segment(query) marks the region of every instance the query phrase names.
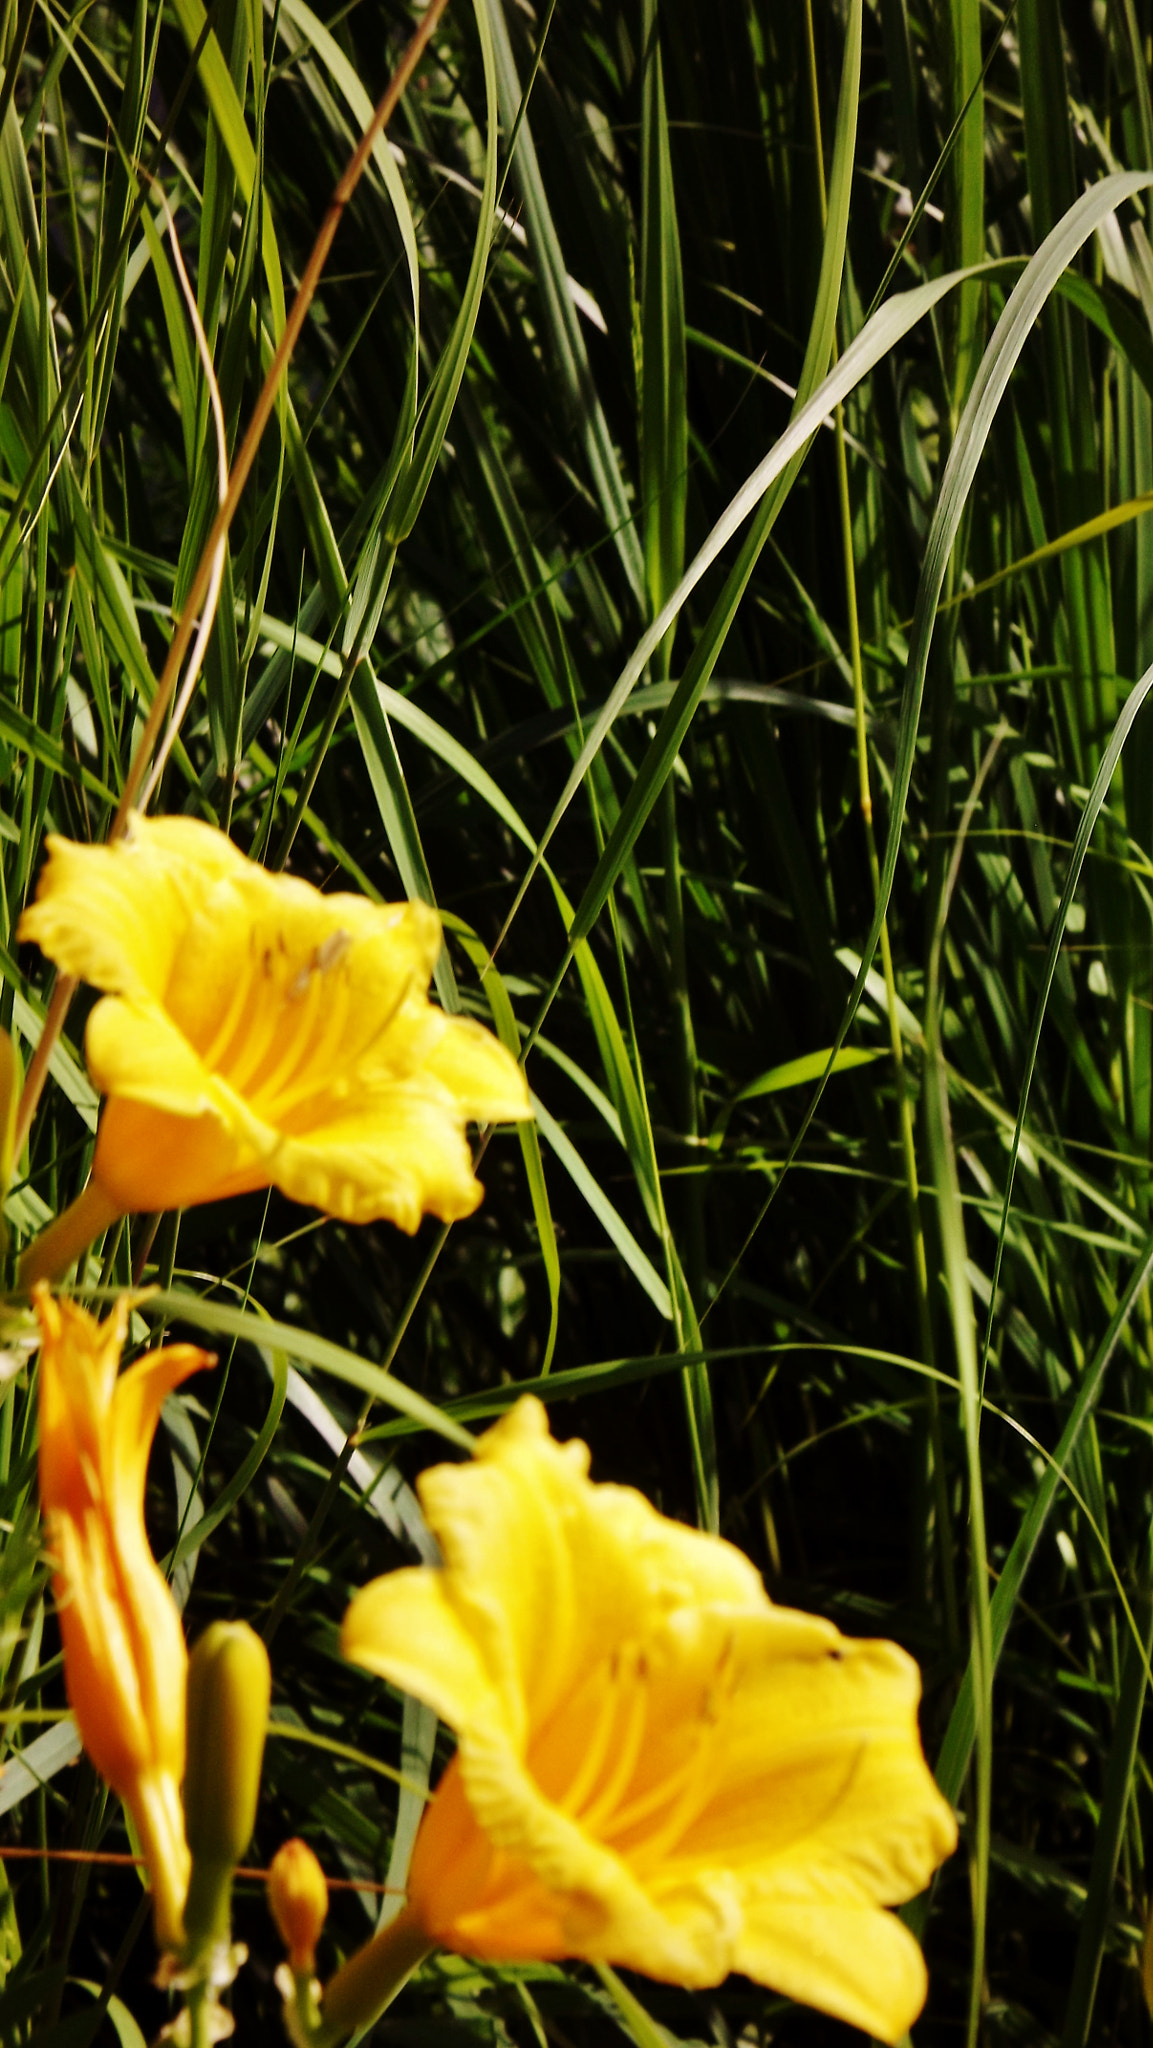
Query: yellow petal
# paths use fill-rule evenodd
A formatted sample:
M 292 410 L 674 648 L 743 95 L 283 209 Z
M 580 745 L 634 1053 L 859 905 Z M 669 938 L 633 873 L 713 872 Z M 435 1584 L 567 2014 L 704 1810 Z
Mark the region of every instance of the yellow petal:
M 153 1895 L 156 1941 L 162 1952 L 178 1952 L 184 1945 L 183 1912 L 189 1884 L 191 1861 L 185 1837 L 179 1776 L 163 1770 L 144 1773 L 125 1796 L 147 1865 Z
M 428 1070 L 439 1080 L 469 1119 L 484 1123 L 528 1118 L 531 1112 L 527 1082 L 523 1072 L 497 1038 L 471 1018 L 445 1018 L 438 1044 L 427 1055 Z
M 956 1825 L 922 1758 L 917 1727 L 920 1678 L 914 1662 L 893 1643 L 848 1640 L 812 1618 L 777 1609 L 768 1617 L 743 1623 L 737 1639 L 730 1703 L 724 1714 L 723 1770 L 705 1810 L 687 1829 L 675 1853 L 698 1862 L 722 1857 L 737 1868 L 769 1873 L 782 1863 L 807 1868 L 819 1889 L 822 1871 L 834 1869 L 882 1904 L 898 1904 L 918 1893 L 956 1842 Z
M 90 1074 L 102 1094 L 115 1098 L 139 1101 L 184 1117 L 199 1117 L 212 1109 L 211 1077 L 195 1051 L 158 1001 L 138 998 L 106 997 L 94 1006 L 85 1031 L 85 1055 Z
M 446 1774 L 418 1833 L 408 1893 L 430 1935 L 444 1946 L 492 1958 L 572 1957 L 619 1962 L 667 1981 L 701 1987 L 718 1983 L 727 1974 L 740 1919 L 732 1887 L 684 1884 L 671 1911 L 659 1906 L 636 1882 L 625 1864 L 542 1798 L 505 1747 L 479 1739 L 467 1741 Z
M 476 1647 L 444 1594 L 443 1575 L 420 1568 L 400 1569 L 371 1582 L 357 1594 L 344 1616 L 341 1633 L 342 1655 L 424 1700 L 451 1726 L 460 1728 L 476 1717 L 489 1720 L 498 1709 L 497 1699 Z
M 685 1600 L 710 1599 L 768 1609 L 767 1597 L 752 1565 L 731 1545 L 669 1522 L 633 1489 L 588 1484 L 585 1446 L 552 1442 L 543 1405 L 528 1396 L 480 1439 L 474 1464 L 432 1468 L 418 1482 L 423 1508 L 451 1572 L 451 1598 L 477 1640 L 487 1666 L 507 1698 L 507 1725 L 539 1724 L 575 1682 L 623 1641 L 644 1634 Z
M 926 1966 L 915 1938 L 897 1918 L 866 1903 L 795 1904 L 787 1900 L 765 1898 L 762 1909 L 747 1924 L 734 1956 L 734 1967 L 776 1991 L 813 2006 L 883 2042 L 897 2044 L 921 2011 L 927 1990 Z
M 122 1556 L 127 1556 L 124 1544 L 142 1542 L 145 1481 L 150 1450 L 164 1399 L 191 1374 L 214 1365 L 215 1356 L 185 1343 L 145 1355 L 116 1381 L 101 1445 L 101 1474 L 103 1491 Z
M 85 1750 L 106 1782 L 121 1795 L 155 1763 L 153 1733 L 146 1718 L 135 1659 L 135 1648 L 106 1531 L 94 1516 L 84 1530 L 65 1516 L 48 1514 L 48 1534 L 56 1569 L 53 1582 L 64 1653 L 66 1688 Z
M 425 1213 L 450 1223 L 472 1214 L 484 1193 L 472 1170 L 472 1157 L 456 1106 L 419 1077 L 412 1081 L 371 1087 L 359 1103 L 342 1104 L 312 1130 L 286 1134 L 275 1156 L 275 1183 L 292 1198 L 354 1223 L 384 1217 L 411 1235 Z
M 187 1344 L 147 1355 L 117 1381 L 103 1445 L 103 1482 L 112 1547 L 117 1563 L 120 1595 L 132 1644 L 144 1714 L 154 1735 L 154 1761 L 180 1781 L 183 1770 L 184 1683 L 185 1679 L 183 1629 L 166 1582 L 153 1559 L 144 1528 L 144 1494 L 149 1454 L 164 1398 L 188 1376 L 215 1363 L 213 1356 Z
M 137 1822 L 156 1893 L 157 1926 L 163 1942 L 176 1942 L 189 1867 L 178 1791 L 184 1767 L 186 1653 L 180 1617 L 146 1540 L 144 1494 L 148 1459 L 163 1400 L 178 1383 L 213 1360 L 191 1345 L 150 1354 L 119 1377 L 115 1373 L 129 1307 L 123 1298 L 104 1326 L 74 1304 L 56 1302 L 42 1282 L 32 1292 L 42 1331 L 40 1367 L 40 1491 L 55 1568 L 54 1583 L 63 1646 L 66 1686 L 84 1746 L 104 1778 L 125 1801 Z
M 325 1016 L 340 997 L 340 1043 L 331 1050 L 348 1066 L 374 1046 L 413 986 L 424 995 L 440 943 L 438 919 L 425 904 L 376 905 L 346 894 L 324 895 L 302 882 L 246 864 L 204 893 L 184 933 L 165 999 L 174 1021 L 200 1054 L 227 1077 L 234 1060 L 250 1061 L 253 1038 L 262 1033 L 264 1055 L 274 1061 L 285 1038 L 298 1039 L 308 1052 L 300 1021 L 311 1015 L 316 1035 L 323 1035 Z
M 45 1510 L 62 1509 L 80 1518 L 91 1504 L 91 1476 L 99 1470 L 100 1441 L 115 1382 L 127 1323 L 128 1304 L 120 1299 L 109 1318 L 101 1325 L 74 1302 L 54 1299 L 43 1282 L 34 1289 L 33 1298 L 42 1331 L 40 1375 L 40 1493 Z
M 117 845 L 137 860 L 150 860 L 158 867 L 162 864 L 175 871 L 183 871 L 201 890 L 209 883 L 230 874 L 247 871 L 250 864 L 223 832 L 204 821 L 180 815 L 148 817 L 134 811 L 129 816 L 127 833 Z
M 84 846 L 50 834 L 48 861 L 39 881 L 37 901 L 23 912 L 18 928 L 19 939 L 35 941 L 61 969 L 108 991 L 162 996 L 190 909 L 181 875 L 157 857 L 150 845 Z

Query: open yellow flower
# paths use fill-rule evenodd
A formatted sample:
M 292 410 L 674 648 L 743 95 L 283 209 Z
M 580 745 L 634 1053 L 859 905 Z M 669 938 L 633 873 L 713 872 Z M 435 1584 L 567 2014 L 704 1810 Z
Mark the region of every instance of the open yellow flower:
M 190 1205 L 273 1184 L 295 1199 L 357 1223 L 385 1216 L 410 1233 L 427 1211 L 448 1222 L 470 1214 L 481 1198 L 464 1132 L 465 1124 L 529 1116 L 525 1077 L 500 1041 L 473 1020 L 447 1016 L 428 1002 L 427 989 L 440 944 L 440 919 L 422 902 L 381 906 L 349 894 L 325 895 L 299 880 L 272 874 L 245 858 L 217 829 L 192 819 L 134 817 L 124 840 L 89 847 L 52 836 L 36 902 L 22 914 L 18 936 L 35 941 L 60 968 L 106 992 L 87 1023 L 86 1054 L 92 1077 L 108 1099 L 97 1136 L 88 1236 L 117 1214 Z
M 824 1620 L 772 1605 L 753 1566 L 732 1546 L 662 1518 L 635 1490 L 589 1483 L 586 1446 L 552 1442 L 543 1406 L 528 1396 L 478 1441 L 471 1465 L 434 1467 L 418 1482 L 422 1504 L 445 1560 L 444 1569 L 404 1569 L 370 1583 L 354 1600 L 343 1623 L 343 1653 L 435 1707 L 460 1740 L 417 1837 L 410 1878 L 408 1917 L 429 1942 L 488 1958 L 582 1958 L 618 1963 L 685 1986 L 713 1986 L 733 1969 L 894 2043 L 921 2009 L 927 1981 L 915 1939 L 887 1907 L 914 1896 L 956 1844 L 954 1819 L 925 1766 L 917 1729 L 919 1672 L 895 1644 L 849 1640 Z
M 151 1353 L 117 1376 L 129 1306 L 122 1300 L 103 1325 L 71 1302 L 53 1299 L 42 1281 L 33 1292 L 42 1333 L 40 1364 L 40 1492 L 52 1557 L 68 1696 L 85 1750 L 132 1815 L 153 1888 L 158 1943 L 167 1950 L 180 1946 L 189 1868 L 180 1792 L 185 1762 L 186 1650 L 180 1616 L 148 1545 L 144 1522 L 144 1494 L 149 1453 L 163 1401 L 170 1391 L 192 1373 L 215 1362 L 212 1356 L 186 1344 Z

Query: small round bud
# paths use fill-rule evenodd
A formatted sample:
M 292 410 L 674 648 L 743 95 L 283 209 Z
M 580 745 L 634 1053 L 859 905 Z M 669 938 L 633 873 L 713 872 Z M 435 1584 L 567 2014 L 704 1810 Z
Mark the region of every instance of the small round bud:
M 307 1844 L 298 1838 L 292 1838 L 283 1845 L 272 1860 L 267 1881 L 267 1895 L 271 1913 L 288 1953 L 289 1966 L 294 1975 L 313 1975 L 315 1948 L 327 1914 L 328 1904 L 327 1884 L 318 1860 Z

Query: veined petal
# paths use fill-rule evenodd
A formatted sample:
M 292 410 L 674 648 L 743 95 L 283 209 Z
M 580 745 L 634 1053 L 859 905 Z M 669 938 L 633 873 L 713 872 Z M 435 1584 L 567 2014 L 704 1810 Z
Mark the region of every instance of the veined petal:
M 341 1654 L 427 1702 L 451 1726 L 459 1728 L 478 1718 L 489 1722 L 499 1710 L 498 1698 L 472 1637 L 462 1625 L 445 1594 L 442 1574 L 419 1568 L 400 1569 L 371 1582 L 357 1594 L 345 1615 L 341 1632 Z
M 734 1967 L 759 1982 L 845 2022 L 886 2043 L 898 2043 L 922 2009 L 927 1989 L 925 1963 L 915 1938 L 896 1916 L 866 1902 L 801 1904 L 765 1897 L 749 1914 L 734 1956 Z
M 956 1844 L 956 1825 L 922 1758 L 917 1730 L 920 1676 L 912 1660 L 894 1644 L 841 1638 L 811 1618 L 775 1609 L 769 1618 L 744 1622 L 737 1633 L 731 1696 L 721 1720 L 723 1772 L 704 1811 L 686 1830 L 674 1853 L 697 1862 L 720 1858 L 737 1868 L 766 1872 L 801 1859 L 818 1887 L 831 1869 L 885 1905 L 913 1897 Z
M 99 1446 L 116 1376 L 127 1323 L 128 1305 L 118 1300 L 109 1318 L 101 1325 L 71 1301 L 53 1299 L 43 1287 L 34 1296 L 43 1334 L 40 1374 L 40 1481 L 43 1504 L 81 1517 L 92 1504 L 92 1475 L 99 1470 Z
M 94 1006 L 85 1031 L 85 1054 L 89 1072 L 101 1093 L 113 1098 L 139 1101 L 186 1118 L 203 1115 L 211 1108 L 211 1077 L 193 1048 L 158 1001 L 138 998 L 106 997 Z
M 49 858 L 40 879 L 36 902 L 22 913 L 17 937 L 34 941 L 62 970 L 106 990 L 159 997 L 163 992 L 188 914 L 187 900 L 178 875 L 147 844 L 86 847 L 51 834 L 48 840 Z
M 185 1665 L 183 1628 L 164 1577 L 153 1560 L 144 1527 L 144 1497 L 148 1458 L 164 1398 L 190 1375 L 215 1363 L 213 1356 L 190 1345 L 177 1345 L 146 1356 L 119 1378 L 115 1389 L 103 1449 L 103 1482 L 120 1598 L 131 1646 L 144 1715 L 153 1735 L 153 1762 L 173 1775 L 178 1785 L 183 1774 Z
M 266 1027 L 267 1051 L 274 1059 L 276 1043 L 296 1030 L 308 995 L 321 996 L 320 1010 L 328 1008 L 339 985 L 346 991 L 340 1059 L 348 1066 L 375 1045 L 414 985 L 424 995 L 440 944 L 439 921 L 427 905 L 416 903 L 381 906 L 347 894 L 323 895 L 298 879 L 271 875 L 254 864 L 244 863 L 204 894 L 185 932 L 166 993 L 166 1002 L 177 1025 L 201 1054 L 227 1075 L 231 1061 L 244 1056 L 254 1031 Z
M 64 1654 L 66 1688 L 85 1750 L 106 1782 L 119 1794 L 154 1763 L 152 1734 L 146 1719 L 130 1633 L 106 1530 L 95 1515 L 79 1525 L 63 1514 L 48 1515 L 48 1534 L 56 1568 L 53 1582 Z
M 184 1944 L 183 1915 L 190 1874 L 191 1860 L 185 1836 L 179 1776 L 163 1769 L 144 1773 L 125 1796 L 146 1861 L 153 1895 L 156 1941 L 162 1952 L 179 1950 Z
M 422 1507 L 445 1558 L 444 1586 L 463 1627 L 471 1634 L 502 1703 L 502 1718 L 517 1746 L 525 1741 L 531 1717 L 545 1714 L 567 1687 L 578 1653 L 582 1618 L 577 1612 L 571 1553 L 565 1525 L 566 1512 L 587 1466 L 587 1454 L 567 1457 L 541 1431 L 536 1410 L 522 1403 L 481 1439 L 481 1454 L 473 1465 L 442 1465 L 425 1472 L 417 1482 Z
M 636 1881 L 626 1864 L 539 1796 L 530 1777 L 504 1747 L 480 1737 L 467 1739 L 444 1777 L 419 1833 L 410 1876 L 410 1897 L 432 1936 L 445 1946 L 488 1957 L 571 1956 L 618 1962 L 666 1981 L 701 1987 L 719 1983 L 728 1972 L 741 1920 L 733 1886 L 685 1883 L 668 1907 L 658 1904 Z
M 166 1396 L 193 1373 L 215 1366 L 215 1356 L 191 1344 L 178 1344 L 145 1355 L 116 1380 L 102 1446 L 103 1485 L 118 1535 L 143 1534 L 143 1506 L 148 1457 Z
M 531 1115 L 528 1087 L 522 1070 L 492 1033 L 470 1018 L 459 1017 L 443 1018 L 443 1028 L 434 1047 L 426 1055 L 427 1068 L 471 1121 L 484 1122 L 525 1119 Z
M 421 1076 L 411 1082 L 375 1087 L 359 1105 L 347 1102 L 311 1131 L 286 1134 L 275 1156 L 275 1182 L 294 1199 L 355 1223 L 384 1217 L 411 1235 L 425 1213 L 450 1223 L 474 1213 L 484 1193 L 473 1173 L 471 1150 L 463 1134 L 459 1112 L 449 1099 Z
M 538 1727 L 590 1668 L 610 1656 L 617 1644 L 644 1636 L 678 1605 L 698 1598 L 769 1609 L 758 1574 L 734 1546 L 666 1521 L 633 1489 L 589 1485 L 585 1446 L 552 1442 L 543 1404 L 526 1396 L 479 1441 L 474 1464 L 432 1467 L 418 1482 L 422 1505 L 450 1569 L 451 1598 L 481 1647 L 488 1668 L 507 1693 L 509 1726 L 526 1716 Z

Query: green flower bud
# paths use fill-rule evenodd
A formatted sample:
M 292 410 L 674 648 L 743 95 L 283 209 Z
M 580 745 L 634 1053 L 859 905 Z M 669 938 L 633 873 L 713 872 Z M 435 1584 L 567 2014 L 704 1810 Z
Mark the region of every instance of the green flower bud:
M 271 1689 L 271 1673 L 267 1652 L 260 1638 L 246 1623 L 212 1623 L 191 1650 L 187 1686 L 187 1748 L 184 1797 L 188 1843 L 193 1855 L 236 1865 L 247 1850 L 254 1829 Z
M 187 1688 L 187 1753 L 183 1794 L 187 1838 L 194 1865 L 184 1921 L 191 1944 L 228 1939 L 228 1897 L 232 1872 L 247 1850 L 254 1829 L 271 1688 L 271 1673 L 267 1652 L 258 1635 L 245 1623 L 213 1623 L 202 1635 L 190 1654 Z

